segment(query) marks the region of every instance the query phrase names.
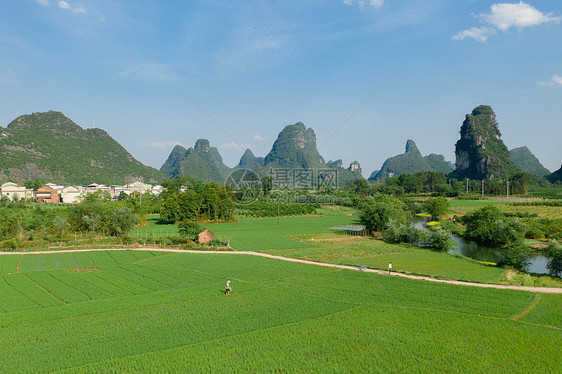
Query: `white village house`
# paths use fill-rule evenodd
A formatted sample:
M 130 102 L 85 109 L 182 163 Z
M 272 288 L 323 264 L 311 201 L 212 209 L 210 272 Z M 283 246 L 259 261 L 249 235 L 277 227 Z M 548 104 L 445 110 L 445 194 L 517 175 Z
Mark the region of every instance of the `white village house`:
M 0 188 L 1 196 L 5 196 L 11 200 L 18 199 L 24 199 L 33 197 L 33 190 L 12 182 L 8 182 L 3 184 Z

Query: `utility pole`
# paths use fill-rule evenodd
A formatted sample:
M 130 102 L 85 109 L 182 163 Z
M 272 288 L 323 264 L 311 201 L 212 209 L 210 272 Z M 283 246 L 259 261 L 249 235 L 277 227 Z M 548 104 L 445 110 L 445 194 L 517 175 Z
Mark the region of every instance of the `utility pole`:
M 466 191 L 467 195 L 469 191 L 468 183 L 469 179 L 467 177 L 466 180 Z
M 482 199 L 484 196 L 484 178 L 481 183 L 482 183 Z
M 507 180 L 507 196 L 506 200 L 509 200 L 509 180 Z
M 277 219 L 278 217 L 277 221 L 277 225 L 279 226 L 280 222 L 280 194 L 278 197 L 277 212 L 278 214 Z

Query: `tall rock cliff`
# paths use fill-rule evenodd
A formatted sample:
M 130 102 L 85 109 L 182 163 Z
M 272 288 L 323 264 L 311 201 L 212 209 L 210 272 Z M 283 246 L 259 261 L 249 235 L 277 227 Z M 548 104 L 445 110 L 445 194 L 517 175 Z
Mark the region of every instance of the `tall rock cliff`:
M 467 114 L 460 130 L 460 140 L 455 144 L 456 166 L 453 176 L 457 178 L 486 179 L 508 177 L 516 173 L 517 169 L 511 160 L 508 149 L 501 139 L 501 136 L 495 114 L 491 107 L 486 105 L 482 105 L 475 108 L 471 114 Z

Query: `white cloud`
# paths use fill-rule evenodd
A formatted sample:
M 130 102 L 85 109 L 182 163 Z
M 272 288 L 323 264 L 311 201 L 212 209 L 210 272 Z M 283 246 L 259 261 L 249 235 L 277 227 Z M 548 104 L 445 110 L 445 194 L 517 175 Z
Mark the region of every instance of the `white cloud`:
M 495 34 L 495 30 L 490 28 L 483 27 L 481 28 L 473 27 L 473 28 L 466 30 L 460 32 L 452 37 L 452 40 L 462 40 L 466 38 L 472 38 L 480 42 L 486 42 L 488 37 L 489 36 Z
M 494 4 L 491 7 L 491 13 L 479 15 L 483 20 L 500 30 L 505 31 L 513 27 L 520 29 L 526 27 L 534 26 L 549 22 L 557 22 L 562 19 L 559 17 L 553 17 L 551 13 L 546 14 L 541 12 L 532 6 L 521 1 L 521 2 L 513 4 L 506 3 Z
M 82 4 L 78 4 L 74 6 L 65 1 L 59 1 L 58 4 L 59 8 L 66 10 L 72 11 L 74 13 L 78 14 L 82 14 L 86 13 L 86 10 Z
M 378 8 L 382 6 L 384 2 L 384 0 L 358 0 L 357 3 L 358 7 L 362 9 L 366 6 L 375 7 L 373 8 Z M 343 0 L 343 4 L 350 6 L 352 6 L 354 2 L 353 0 Z
M 476 16 L 491 27 L 474 27 L 460 32 L 452 37 L 452 40 L 462 40 L 466 38 L 472 38 L 480 42 L 486 42 L 489 35 L 495 34 L 496 30 L 506 31 L 512 28 L 522 29 L 522 28 L 535 26 L 550 22 L 558 22 L 562 20 L 562 17 L 555 17 L 550 13 L 543 13 L 530 5 L 521 1 L 518 3 L 497 3 L 492 5 L 490 13 L 486 14 L 481 14 Z
M 59 3 L 58 4 L 61 9 L 70 10 L 72 9 L 70 5 L 70 4 L 65 1 L 59 1 Z
M 49 4 L 49 0 L 36 0 L 36 1 L 39 5 L 48 6 Z
M 553 75 L 550 81 L 544 82 L 538 82 L 539 85 L 548 86 L 552 86 L 557 85 L 562 86 L 562 76 L 557 75 Z
M 254 141 L 255 140 L 263 141 L 264 139 L 263 137 L 257 134 L 254 134 L 253 137 Z

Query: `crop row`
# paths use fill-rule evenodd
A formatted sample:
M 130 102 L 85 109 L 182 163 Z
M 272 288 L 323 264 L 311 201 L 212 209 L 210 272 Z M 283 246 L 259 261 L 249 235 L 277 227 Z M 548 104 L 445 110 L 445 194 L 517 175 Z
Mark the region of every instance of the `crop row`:
M 471 372 L 508 368 L 520 363 L 533 362 L 535 371 L 554 371 L 561 359 L 556 354 L 561 348 L 559 330 L 516 322 L 510 319 L 529 307 L 535 298 L 532 293 L 445 285 L 351 271 L 336 270 L 243 255 L 173 254 L 147 257 L 147 261 L 136 262 L 126 258 L 132 253 L 116 256 L 115 263 L 91 272 L 41 271 L 1 276 L 0 284 L 0 346 L 9 348 L 0 350 L 0 372 L 44 372 L 68 369 L 72 372 L 171 372 L 200 371 L 204 372 L 325 371 L 335 372 L 412 371 Z M 547 320 L 532 312 L 527 316 L 532 323 L 545 323 L 559 318 L 560 295 L 554 295 L 534 310 L 549 314 Z M 46 299 L 34 301 L 29 287 L 41 290 L 31 280 L 45 288 L 43 298 L 50 297 L 58 304 L 47 305 Z M 232 279 L 234 289 L 232 295 L 224 296 L 224 281 Z M 31 303 L 30 308 L 15 312 L 9 306 L 21 302 Z
M 18 271 L 19 264 L 19 272 L 71 269 L 78 268 L 84 268 L 99 267 L 131 263 L 150 258 L 155 256 L 151 251 L 126 251 L 74 252 L 51 254 L 26 254 L 22 255 L 16 254 L 0 255 L 0 274 L 14 273 Z

